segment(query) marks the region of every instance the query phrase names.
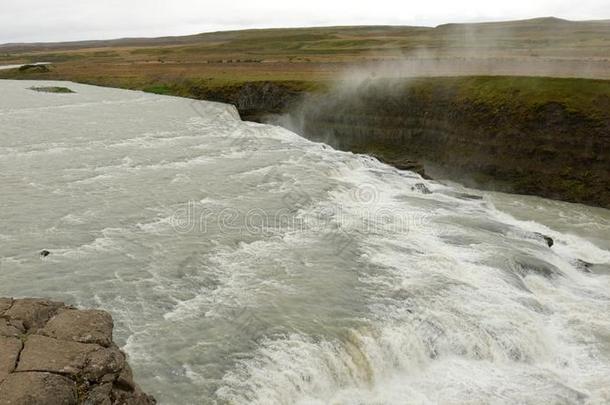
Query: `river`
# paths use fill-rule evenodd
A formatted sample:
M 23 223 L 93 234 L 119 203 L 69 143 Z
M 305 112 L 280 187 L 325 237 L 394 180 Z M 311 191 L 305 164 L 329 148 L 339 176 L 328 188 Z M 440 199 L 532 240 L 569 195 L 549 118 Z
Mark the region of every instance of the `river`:
M 0 81 L 0 296 L 43 297 L 110 311 L 115 319 L 115 339 L 128 354 L 138 383 L 163 404 L 577 404 L 610 402 L 610 210 L 523 196 L 475 191 L 423 179 L 416 174 L 395 169 L 366 156 L 337 151 L 277 127 L 241 121 L 235 109 L 228 105 L 69 83 L 16 81 Z M 39 93 L 28 88 L 45 85 L 70 87 L 74 94 Z M 43 248 L 52 253 L 44 259 L 39 255 Z M 550 248 L 542 235 L 554 239 Z

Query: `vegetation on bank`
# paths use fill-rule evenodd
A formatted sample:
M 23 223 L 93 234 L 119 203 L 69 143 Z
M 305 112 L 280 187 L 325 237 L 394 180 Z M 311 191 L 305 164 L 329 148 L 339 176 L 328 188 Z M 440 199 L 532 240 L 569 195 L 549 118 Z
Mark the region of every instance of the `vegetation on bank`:
M 541 77 L 475 77 L 455 79 L 450 80 L 447 84 L 451 87 L 455 82 L 459 87 L 464 97 L 475 102 L 482 102 L 500 107 L 508 105 L 514 107 L 536 108 L 551 103 L 557 103 L 566 107 L 568 111 L 577 112 L 587 112 L 592 115 L 608 116 L 610 103 L 610 81 L 585 79 Z
M 365 86 L 370 82 L 387 82 L 387 86 L 392 92 L 405 90 L 428 97 L 436 93 L 455 93 L 459 98 L 469 102 L 482 103 L 499 108 L 520 108 L 524 110 L 531 109 L 550 103 L 558 103 L 564 106 L 570 111 L 588 112 L 591 116 L 605 116 L 610 109 L 610 80 L 603 80 L 572 78 L 537 77 L 515 76 L 464 76 L 457 77 L 402 78 L 398 79 L 371 79 L 360 82 L 356 85 Z M 53 65 L 48 72 L 10 70 L 0 71 L 0 79 L 15 79 L 66 80 L 95 85 L 145 91 L 151 93 L 217 101 L 231 102 L 245 86 L 260 86 L 264 84 L 280 87 L 283 91 L 297 94 L 322 93 L 332 91 L 334 87 L 351 86 L 347 80 L 332 80 L 326 77 L 294 75 L 283 73 L 275 75 L 257 75 L 250 72 L 237 72 L 232 76 L 198 77 L 194 74 L 156 76 L 148 76 L 146 70 L 138 74 L 123 75 L 117 74 L 100 75 L 99 72 L 84 70 L 77 72 L 65 71 Z M 266 108 L 261 105 L 261 113 Z
M 253 81 L 231 80 L 208 80 L 184 79 L 179 80 L 140 86 L 139 90 L 156 94 L 177 96 L 190 98 L 205 99 L 205 96 L 214 94 L 215 101 L 231 100 L 244 86 L 253 85 L 258 85 L 267 83 L 282 88 L 287 92 L 308 93 L 316 93 L 321 92 L 329 88 L 329 83 L 325 82 L 304 81 L 292 80 L 257 80 Z

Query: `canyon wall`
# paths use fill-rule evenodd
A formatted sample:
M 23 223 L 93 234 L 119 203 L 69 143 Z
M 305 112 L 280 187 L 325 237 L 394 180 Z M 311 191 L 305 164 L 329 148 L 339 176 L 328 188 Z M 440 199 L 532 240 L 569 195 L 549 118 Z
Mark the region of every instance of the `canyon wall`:
M 284 126 L 310 139 L 327 143 L 336 148 L 374 155 L 389 162 L 415 160 L 424 164 L 426 172 L 433 178 L 454 180 L 473 187 L 531 195 L 610 208 L 610 82 L 593 80 L 519 77 L 463 77 L 459 78 L 427 78 L 395 80 L 375 79 L 347 82 L 325 91 L 307 94 L 280 83 L 256 83 L 231 89 L 222 94 L 204 94 L 209 98 L 237 105 L 244 119 L 270 122 Z

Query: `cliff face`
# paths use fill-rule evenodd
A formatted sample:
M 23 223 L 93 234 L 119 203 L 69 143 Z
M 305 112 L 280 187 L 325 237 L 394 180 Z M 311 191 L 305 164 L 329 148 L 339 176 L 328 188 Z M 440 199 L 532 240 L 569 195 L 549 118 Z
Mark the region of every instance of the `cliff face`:
M 560 79 L 545 79 L 544 88 L 532 87 L 540 84 L 539 80 L 524 78 L 501 79 L 495 78 L 437 78 L 415 80 L 405 83 L 385 81 L 371 81 L 325 94 L 313 95 L 286 117 L 276 121 L 311 139 L 325 142 L 337 148 L 376 155 L 389 162 L 410 159 L 425 163 L 427 173 L 435 178 L 446 178 L 479 188 L 534 195 L 610 208 L 610 83 Z
M 303 100 L 308 87 L 301 82 L 287 82 L 254 82 L 221 87 L 209 88 L 197 86 L 193 86 L 189 88 L 188 95 L 198 99 L 217 101 L 235 105 L 239 111 L 242 119 L 253 121 L 263 121 L 264 117 L 270 114 L 280 114 L 301 103 Z
M 76 404 L 99 405 L 149 405 L 157 403 L 153 398 L 143 393 L 134 382 L 126 357 L 112 341 L 113 322 L 111 316 L 104 311 L 80 310 L 47 300 L 23 299 L 17 300 L 0 298 L 0 405 L 67 405 Z
M 310 139 L 327 143 L 335 148 L 374 155 L 389 163 L 411 161 L 424 163 L 425 173 L 434 178 L 452 180 L 476 188 L 535 195 L 549 198 L 610 208 L 610 81 L 597 80 L 520 77 L 475 77 L 443 78 L 429 78 L 390 80 L 378 79 L 343 85 L 336 88 L 310 92 L 305 84 L 294 82 L 256 82 L 213 89 L 195 88 L 190 91 L 194 97 L 235 104 L 244 120 L 265 121 L 284 126 Z

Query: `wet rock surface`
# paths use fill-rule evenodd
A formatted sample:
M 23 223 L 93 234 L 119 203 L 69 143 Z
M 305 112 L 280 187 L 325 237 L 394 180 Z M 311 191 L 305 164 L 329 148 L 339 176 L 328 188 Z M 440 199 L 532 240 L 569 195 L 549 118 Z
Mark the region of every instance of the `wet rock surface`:
M 112 340 L 113 321 L 110 315 L 104 311 L 90 310 L 79 310 L 61 303 L 45 300 L 0 298 L 0 405 L 46 405 L 63 404 L 111 405 L 115 404 L 136 405 L 156 404 L 154 398 L 143 393 L 133 380 L 132 373 L 125 356 Z
M 423 194 L 432 194 L 432 190 L 431 192 L 428 187 L 423 183 L 416 183 L 412 188 L 413 191 L 417 191 Z
M 590 273 L 593 271 L 591 270 L 594 265 L 593 263 L 590 263 L 580 259 L 577 259 L 575 262 L 576 268 L 581 271 L 586 273 Z
M 534 233 L 537 238 L 543 240 L 547 245 L 550 248 L 554 246 L 554 240 L 550 237 L 546 235 L 536 232 Z
M 371 155 L 376 158 L 380 161 L 384 163 L 388 164 L 400 170 L 412 171 L 427 179 L 431 178 L 426 174 L 424 166 L 421 162 L 405 158 L 389 158 L 381 154 L 375 154 L 375 153 Z
M 24 72 L 45 73 L 50 72 L 48 65 L 36 64 L 27 64 L 29 65 L 24 65 L 18 68 L 20 72 Z

